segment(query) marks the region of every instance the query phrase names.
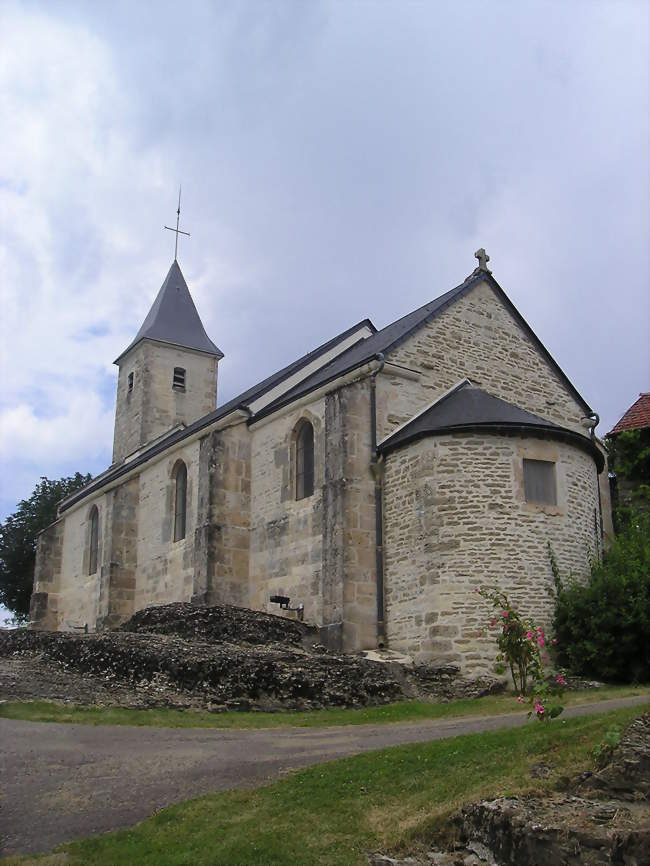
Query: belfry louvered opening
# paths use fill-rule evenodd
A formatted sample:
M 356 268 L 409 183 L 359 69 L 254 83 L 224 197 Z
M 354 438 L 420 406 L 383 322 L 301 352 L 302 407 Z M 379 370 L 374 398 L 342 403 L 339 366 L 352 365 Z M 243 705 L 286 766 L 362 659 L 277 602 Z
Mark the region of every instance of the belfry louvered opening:
M 179 390 L 185 390 L 186 386 L 186 370 L 183 368 L 175 367 L 173 373 L 173 380 L 172 385 L 174 389 Z

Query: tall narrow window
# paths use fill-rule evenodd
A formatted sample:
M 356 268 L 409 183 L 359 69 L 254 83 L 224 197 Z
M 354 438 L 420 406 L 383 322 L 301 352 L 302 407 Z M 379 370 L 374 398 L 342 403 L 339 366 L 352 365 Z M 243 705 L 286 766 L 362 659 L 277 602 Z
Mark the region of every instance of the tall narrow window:
M 133 391 L 134 381 L 134 373 L 132 372 L 128 374 L 128 393 L 130 393 Z
M 96 574 L 98 562 L 98 528 L 99 530 L 98 509 L 94 505 L 90 513 L 89 544 L 89 556 L 88 575 Z
M 187 468 L 183 462 L 179 461 L 176 465 L 174 472 L 175 489 L 174 502 L 174 528 L 173 537 L 174 541 L 185 539 L 186 529 L 186 511 L 187 489 Z
M 311 423 L 303 421 L 298 431 L 296 439 L 296 499 L 298 500 L 309 497 L 313 494 L 314 488 L 314 432 Z
M 174 389 L 179 390 L 185 390 L 186 384 L 186 370 L 183 368 L 175 367 L 173 373 L 173 381 L 172 385 Z
M 555 464 L 550 461 L 523 459 L 523 465 L 525 498 L 527 502 L 540 504 L 557 505 L 557 498 L 555 472 Z

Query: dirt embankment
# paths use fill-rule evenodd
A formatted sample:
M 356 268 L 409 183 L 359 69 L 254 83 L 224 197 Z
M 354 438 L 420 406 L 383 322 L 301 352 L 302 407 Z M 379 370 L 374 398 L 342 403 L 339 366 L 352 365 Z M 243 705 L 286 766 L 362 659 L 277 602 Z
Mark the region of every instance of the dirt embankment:
M 0 699 L 55 699 L 78 703 L 142 707 L 156 706 L 199 707 L 217 711 L 227 709 L 306 709 L 380 704 L 421 695 L 447 698 L 482 695 L 500 688 L 493 679 L 467 680 L 452 666 L 411 666 L 367 660 L 363 656 L 334 653 L 319 645 L 316 628 L 278 616 L 225 605 L 201 607 L 178 603 L 141 610 L 118 630 L 93 634 L 51 633 L 23 629 L 0 632 Z
M 398 859 L 380 853 L 369 857 L 370 866 L 648 866 L 650 862 L 650 713 L 646 713 L 630 725 L 604 765 L 595 773 L 587 773 L 570 781 L 563 791 L 544 796 L 509 797 L 465 805 L 452 821 L 452 832 L 459 840 L 456 847 L 448 851 L 434 850 L 422 856 Z

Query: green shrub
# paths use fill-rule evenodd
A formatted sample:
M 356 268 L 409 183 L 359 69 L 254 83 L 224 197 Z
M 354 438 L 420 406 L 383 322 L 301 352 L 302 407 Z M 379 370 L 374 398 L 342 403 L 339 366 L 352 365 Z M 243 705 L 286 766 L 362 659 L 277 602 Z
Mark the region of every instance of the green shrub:
M 582 585 L 573 580 L 556 580 L 557 592 L 554 624 L 558 642 L 558 661 L 575 674 L 612 682 L 645 682 L 650 680 L 650 514 L 639 511 L 627 524 L 611 545 L 602 562 L 592 562 L 589 583 Z

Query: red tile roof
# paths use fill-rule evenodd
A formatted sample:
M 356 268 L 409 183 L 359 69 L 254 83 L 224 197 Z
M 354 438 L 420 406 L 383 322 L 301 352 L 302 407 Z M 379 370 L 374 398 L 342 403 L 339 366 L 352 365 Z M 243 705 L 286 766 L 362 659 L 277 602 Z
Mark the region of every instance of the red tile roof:
M 643 392 L 636 401 L 621 418 L 608 435 L 609 436 L 616 434 L 625 430 L 629 430 L 650 427 L 650 392 Z

